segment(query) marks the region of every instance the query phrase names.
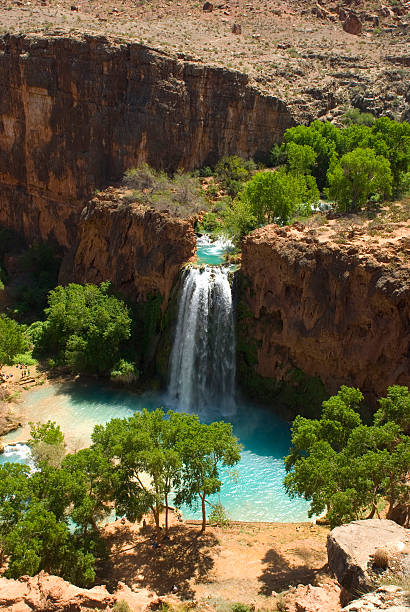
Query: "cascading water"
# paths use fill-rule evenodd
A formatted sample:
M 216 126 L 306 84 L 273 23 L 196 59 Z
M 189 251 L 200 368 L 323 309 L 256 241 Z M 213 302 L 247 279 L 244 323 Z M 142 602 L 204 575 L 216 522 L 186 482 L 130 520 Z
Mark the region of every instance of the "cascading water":
M 187 268 L 183 274 L 176 333 L 170 360 L 170 372 L 169 399 L 181 409 L 197 412 L 215 407 L 221 415 L 231 415 L 235 408 L 235 339 L 232 294 L 229 278 L 229 267 L 200 266 Z

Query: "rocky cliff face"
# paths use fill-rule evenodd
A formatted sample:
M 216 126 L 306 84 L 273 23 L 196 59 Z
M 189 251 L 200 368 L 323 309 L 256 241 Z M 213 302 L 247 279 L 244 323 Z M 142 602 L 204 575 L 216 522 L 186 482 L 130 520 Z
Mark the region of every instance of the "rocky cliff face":
M 364 230 L 348 238 L 330 229 L 317 231 L 298 226 L 283 228 L 268 226 L 252 233 L 244 239 L 242 262 L 242 290 L 239 312 L 239 352 L 240 378 L 254 393 L 258 388 L 275 395 L 287 381 L 300 387 L 302 408 L 307 398 L 304 393 L 313 381 L 322 381 L 327 391 L 333 393 L 343 384 L 357 386 L 372 399 L 385 393 L 387 386 L 394 384 L 410 385 L 409 341 L 410 293 L 408 262 L 410 243 L 403 226 L 389 238 L 366 235 Z
M 68 35 L 56 37 L 6 35 L 0 38 L 0 224 L 22 231 L 28 239 L 54 239 L 65 248 L 72 244 L 76 221 L 85 201 L 96 188 L 120 177 L 124 170 L 142 162 L 166 169 L 191 168 L 213 162 L 226 153 L 236 153 L 248 157 L 269 149 L 273 143 L 293 121 L 284 103 L 272 96 L 262 94 L 248 84 L 248 76 L 235 72 L 175 59 L 136 43 L 114 43 L 101 36 L 76 39 Z
M 196 244 L 192 221 L 188 219 L 180 219 L 141 205 L 122 202 L 115 189 L 109 188 L 91 200 L 83 210 L 78 226 L 78 237 L 64 259 L 60 272 L 60 282 L 99 283 L 109 279 L 119 291 L 133 301 L 143 301 L 150 295 L 160 294 L 165 305 L 182 263 L 195 256 Z

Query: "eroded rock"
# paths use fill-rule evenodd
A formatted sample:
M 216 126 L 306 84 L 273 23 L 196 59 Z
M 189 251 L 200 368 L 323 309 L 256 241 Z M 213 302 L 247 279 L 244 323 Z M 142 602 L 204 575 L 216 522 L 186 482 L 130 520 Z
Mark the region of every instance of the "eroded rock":
M 343 27 L 344 31 L 350 34 L 355 35 L 360 35 L 362 30 L 362 24 L 359 18 L 353 13 L 349 13 L 343 23 Z
M 409 547 L 410 543 L 408 531 L 392 521 L 384 519 L 371 519 L 354 521 L 346 525 L 339 526 L 332 530 L 328 537 L 327 547 L 329 568 L 336 576 L 341 586 L 352 593 L 370 591 L 374 586 L 374 575 L 372 575 L 372 558 L 376 550 L 383 548 L 393 557 L 401 556 L 406 564 L 410 551 Z
M 50 575 L 43 571 L 34 577 L 24 576 L 17 580 L 7 579 L 0 576 L 0 609 L 9 612 L 22 612 L 35 610 L 49 612 L 74 612 L 86 609 L 105 610 L 110 609 L 117 601 L 126 601 L 133 612 L 144 612 L 157 598 L 155 594 L 145 589 L 134 592 L 124 584 L 120 582 L 116 591 L 112 596 L 107 590 L 105 586 L 96 586 L 90 589 L 80 588 L 75 586 L 56 576 Z

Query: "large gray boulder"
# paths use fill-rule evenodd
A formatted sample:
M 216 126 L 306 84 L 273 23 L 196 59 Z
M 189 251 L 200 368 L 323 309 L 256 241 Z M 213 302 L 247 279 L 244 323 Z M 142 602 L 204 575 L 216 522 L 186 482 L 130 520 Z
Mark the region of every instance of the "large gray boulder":
M 370 591 L 374 587 L 373 558 L 375 551 L 381 549 L 387 551 L 388 555 L 403 566 L 408 560 L 410 553 L 409 532 L 403 527 L 390 520 L 381 519 L 356 520 L 346 525 L 334 528 L 328 536 L 327 547 L 329 568 L 335 575 L 341 586 L 351 593 Z

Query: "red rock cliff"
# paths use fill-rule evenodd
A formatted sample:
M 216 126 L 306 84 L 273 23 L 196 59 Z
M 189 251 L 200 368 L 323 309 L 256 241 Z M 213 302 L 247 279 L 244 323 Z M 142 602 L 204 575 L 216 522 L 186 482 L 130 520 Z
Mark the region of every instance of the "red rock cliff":
M 196 244 L 192 221 L 185 219 L 175 218 L 164 212 L 159 212 L 141 205 L 122 203 L 115 189 L 109 188 L 91 201 L 83 210 L 78 226 L 78 237 L 71 250 L 67 253 L 60 271 L 60 282 L 99 283 L 109 279 L 116 289 L 135 302 L 146 299 L 149 294 L 161 293 L 164 306 L 182 264 L 190 259 L 195 253 Z
M 389 239 L 357 234 L 349 240 L 340 239 L 328 229 L 321 232 L 309 231 L 302 226 L 282 228 L 275 226 L 267 226 L 252 233 L 244 239 L 242 262 L 242 314 L 240 322 L 240 346 L 249 348 L 249 355 L 245 360 L 248 373 L 255 374 L 259 381 L 287 381 L 296 367 L 308 376 L 320 378 L 329 392 L 333 393 L 343 384 L 357 386 L 372 399 L 385 394 L 387 386 L 394 384 L 410 385 L 409 333 L 410 307 L 409 259 L 410 241 L 403 226 Z
M 81 40 L 69 36 L 51 37 L 6 35 L 0 38 L 0 224 L 22 231 L 29 240 L 54 238 L 63 247 L 72 245 L 77 219 L 84 204 L 96 188 L 120 177 L 124 170 L 141 162 L 147 162 L 155 167 L 174 169 L 182 167 L 188 169 L 213 162 L 224 154 L 235 153 L 247 157 L 269 149 L 294 122 L 285 104 L 273 96 L 263 95 L 249 85 L 247 76 L 236 72 L 172 58 L 136 43 L 116 43 L 101 37 L 84 36 Z

